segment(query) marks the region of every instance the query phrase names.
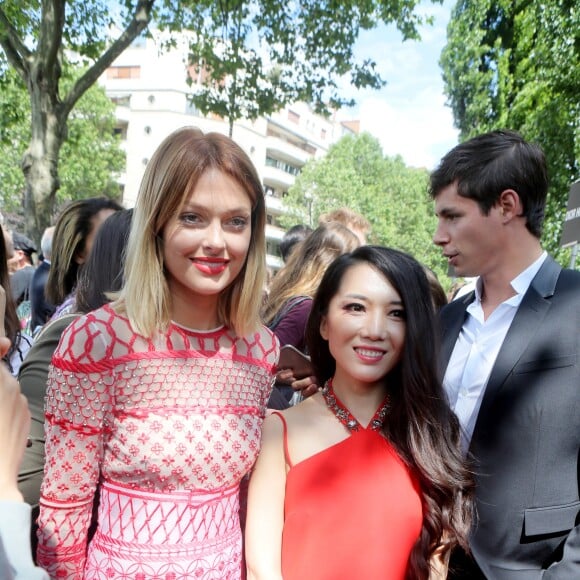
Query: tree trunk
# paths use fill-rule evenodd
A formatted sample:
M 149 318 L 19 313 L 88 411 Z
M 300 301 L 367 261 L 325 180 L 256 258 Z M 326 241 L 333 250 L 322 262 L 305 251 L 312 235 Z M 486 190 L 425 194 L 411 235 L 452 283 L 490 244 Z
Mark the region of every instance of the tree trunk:
M 26 221 L 26 228 L 28 235 L 38 242 L 44 231 L 52 222 L 57 191 L 60 186 L 58 176 L 58 163 L 60 150 L 64 139 L 66 128 L 66 118 L 62 118 L 59 110 L 60 104 L 55 93 L 44 86 L 42 71 L 38 70 L 31 76 L 29 90 L 31 97 L 31 138 L 29 146 L 23 155 L 22 168 L 26 182 L 26 189 L 24 197 L 24 202 Z

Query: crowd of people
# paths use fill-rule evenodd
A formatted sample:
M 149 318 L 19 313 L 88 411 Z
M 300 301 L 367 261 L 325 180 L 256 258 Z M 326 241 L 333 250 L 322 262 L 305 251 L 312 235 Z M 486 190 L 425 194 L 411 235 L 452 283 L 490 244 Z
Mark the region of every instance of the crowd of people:
M 372 244 L 372 223 L 346 207 L 322 215 L 316 228 L 299 225 L 289 229 L 280 244 L 284 266 L 268 281 L 265 254 L 266 207 L 260 179 L 249 157 L 231 138 L 189 127 L 173 132 L 159 146 L 146 168 L 133 210 L 101 197 L 69 203 L 42 237 L 39 254 L 32 240 L 3 226 L 0 241 L 0 423 L 0 578 L 5 579 L 274 579 L 503 580 L 572 580 L 580 577 L 580 273 L 562 268 L 543 250 L 540 240 L 548 190 L 547 164 L 541 148 L 509 130 L 484 133 L 452 148 L 431 174 L 429 190 L 438 222 L 432 238 L 457 276 L 472 280 L 471 285 L 448 297 L 433 272 L 404 251 Z

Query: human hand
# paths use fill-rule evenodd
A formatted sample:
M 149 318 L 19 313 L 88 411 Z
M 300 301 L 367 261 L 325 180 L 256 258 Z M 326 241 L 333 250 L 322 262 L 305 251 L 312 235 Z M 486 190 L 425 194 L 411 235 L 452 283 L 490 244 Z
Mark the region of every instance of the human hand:
M 306 398 L 318 392 L 319 386 L 315 376 L 309 376 L 299 380 L 294 380 L 291 384 L 292 388 L 296 391 L 300 391 L 301 393 L 302 399 Z
M 296 379 L 292 369 L 282 369 L 277 371 L 276 376 L 276 383 L 280 383 L 286 385 L 291 385 Z
M 0 500 L 10 500 L 23 501 L 22 495 L 17 486 L 17 479 L 20 463 L 26 446 L 30 423 L 30 414 L 26 398 L 21 394 L 19 383 L 10 374 L 4 364 L 0 364 L 0 446 L 2 450 L 0 454 Z M 2 336 L 0 340 L 0 352 L 6 352 L 10 346 L 10 341 Z

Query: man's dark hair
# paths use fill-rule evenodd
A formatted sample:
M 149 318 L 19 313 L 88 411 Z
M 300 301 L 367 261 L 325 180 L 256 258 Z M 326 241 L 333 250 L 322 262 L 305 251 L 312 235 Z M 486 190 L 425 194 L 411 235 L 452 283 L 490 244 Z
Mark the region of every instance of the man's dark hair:
M 296 245 L 297 244 L 305 239 L 313 230 L 308 226 L 299 224 L 291 227 L 283 236 L 279 246 L 282 259 L 285 262 Z
M 12 235 L 13 242 L 13 246 L 15 250 L 21 250 L 28 258 L 31 261 L 33 253 L 37 253 L 37 250 L 32 241 L 26 236 L 22 234 L 17 232 L 13 232 Z
M 521 135 L 516 132 L 507 130 L 498 130 L 479 135 L 458 145 L 446 154 L 431 175 L 429 193 L 435 199 L 444 187 L 456 182 L 459 195 L 476 201 L 484 215 L 488 215 L 491 208 L 497 203 L 502 192 L 508 189 L 514 190 L 520 198 L 523 208 L 522 216 L 526 218 L 526 227 L 533 235 L 539 238 L 541 234 L 548 187 L 548 180 L 545 156 L 542 150 L 538 145 L 526 142 Z

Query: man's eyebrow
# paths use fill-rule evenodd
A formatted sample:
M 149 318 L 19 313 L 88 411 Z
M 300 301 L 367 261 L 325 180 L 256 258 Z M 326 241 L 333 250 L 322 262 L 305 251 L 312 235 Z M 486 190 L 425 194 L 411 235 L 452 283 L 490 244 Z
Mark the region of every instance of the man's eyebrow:
M 456 208 L 445 207 L 435 211 L 435 214 L 439 216 L 445 217 L 450 215 L 454 215 L 458 213 Z

